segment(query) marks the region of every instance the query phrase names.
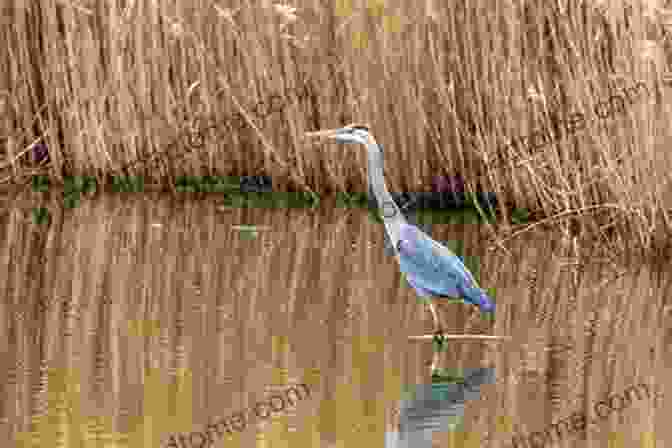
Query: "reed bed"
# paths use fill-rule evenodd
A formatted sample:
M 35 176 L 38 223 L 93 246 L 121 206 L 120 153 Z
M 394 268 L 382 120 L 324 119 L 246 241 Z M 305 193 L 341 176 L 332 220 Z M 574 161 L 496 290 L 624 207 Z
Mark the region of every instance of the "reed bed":
M 178 175 L 271 175 L 280 189 L 314 191 L 366 191 L 365 157 L 360 149 L 316 146 L 301 139 L 302 132 L 358 121 L 368 121 L 386 150 L 386 175 L 392 191 L 422 191 L 434 176 L 462 174 L 471 190 L 494 191 L 504 203 L 536 210 L 568 227 L 569 218 L 580 217 L 579 229 L 600 236 L 608 230 L 641 248 L 662 246 L 670 232 L 669 155 L 662 149 L 669 140 L 669 109 L 665 81 L 666 11 L 641 2 L 537 1 L 403 2 L 399 0 L 298 1 L 294 3 L 210 1 L 60 2 L 49 0 L 33 4 L 11 0 L 3 8 L 3 18 L 14 26 L 0 28 L 0 36 L 8 43 L 0 48 L 0 149 L 4 153 L 3 180 L 16 183 L 39 170 L 60 181 L 67 175 L 94 175 L 102 182 L 122 173 L 169 185 Z M 576 112 L 589 113 L 599 102 L 640 82 L 646 84 L 648 94 L 611 119 L 590 121 L 582 131 L 552 143 L 547 149 L 502 157 L 501 148 L 509 141 L 552 126 L 548 114 L 567 117 Z M 37 169 L 26 160 L 30 147 L 40 141 L 49 147 L 50 165 Z M 189 143 L 197 129 L 207 129 L 197 146 Z

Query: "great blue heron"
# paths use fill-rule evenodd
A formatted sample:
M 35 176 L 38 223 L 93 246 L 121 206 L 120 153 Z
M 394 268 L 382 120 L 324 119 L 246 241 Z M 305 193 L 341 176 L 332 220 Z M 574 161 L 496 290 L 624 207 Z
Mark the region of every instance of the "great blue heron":
M 426 299 L 432 314 L 436 331 L 442 331 L 432 298 L 450 298 L 461 299 L 478 307 L 485 313 L 494 313 L 494 303 L 479 286 L 473 276 L 464 265 L 461 259 L 448 248 L 434 240 L 416 226 L 409 224 L 394 201 L 385 184 L 383 165 L 383 152 L 365 125 L 351 124 L 341 128 L 306 133 L 306 137 L 317 137 L 331 139 L 341 142 L 361 143 L 367 148 L 369 189 L 373 192 L 381 212 L 386 232 L 394 248 L 395 256 L 406 279 L 420 297 Z M 466 337 L 471 335 L 460 335 Z

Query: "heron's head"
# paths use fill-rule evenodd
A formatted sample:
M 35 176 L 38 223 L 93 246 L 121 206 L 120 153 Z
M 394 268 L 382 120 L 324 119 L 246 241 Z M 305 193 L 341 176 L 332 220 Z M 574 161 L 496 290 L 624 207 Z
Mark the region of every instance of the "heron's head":
M 372 138 L 368 126 L 361 124 L 351 124 L 341 128 L 325 130 L 307 133 L 304 135 L 307 137 L 314 137 L 330 139 L 345 143 L 359 143 L 365 145 L 372 142 Z

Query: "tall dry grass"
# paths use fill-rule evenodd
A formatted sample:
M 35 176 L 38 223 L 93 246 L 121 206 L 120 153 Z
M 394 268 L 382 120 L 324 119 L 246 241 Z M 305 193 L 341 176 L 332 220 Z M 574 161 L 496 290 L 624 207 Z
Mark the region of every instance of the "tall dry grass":
M 5 3 L 0 37 L 8 44 L 0 46 L 1 147 L 6 153 L 7 178 L 16 180 L 29 171 L 19 155 L 41 137 L 50 147 L 53 162 L 48 173 L 59 179 L 65 174 L 95 174 L 100 178 L 122 171 L 145 175 L 158 182 L 168 182 L 178 174 L 271 174 L 280 188 L 365 191 L 365 159 L 360 149 L 319 148 L 300 140 L 302 132 L 362 119 L 371 123 L 378 139 L 387 146 L 387 178 L 393 190 L 421 190 L 434 175 L 459 173 L 471 181 L 469 187 L 496 191 L 502 201 L 542 211 L 548 216 L 584 216 L 580 227 L 600 236 L 607 226 L 643 248 L 665 240 L 670 229 L 668 176 L 670 161 L 663 148 L 668 136 L 669 108 L 662 82 L 665 65 L 656 41 L 665 42 L 653 8 L 637 2 L 535 1 L 412 2 L 372 0 L 300 1 L 290 6 L 269 1 L 249 2 L 172 1 L 62 2 L 47 0 L 34 4 L 13 0 Z M 550 124 L 542 117 L 550 111 L 560 115 L 589 110 L 618 89 L 640 81 L 645 82 L 653 94 L 629 108 L 625 116 L 589 128 L 552 146 L 525 165 L 493 164 L 499 147 L 506 141 Z M 214 124 L 203 147 L 182 158 L 155 155 L 188 153 L 178 138 L 199 120 Z M 285 95 L 283 111 L 260 119 L 254 108 L 273 95 Z M 240 114 L 240 126 L 214 126 L 221 117 Z M 128 164 L 152 156 L 161 162 Z

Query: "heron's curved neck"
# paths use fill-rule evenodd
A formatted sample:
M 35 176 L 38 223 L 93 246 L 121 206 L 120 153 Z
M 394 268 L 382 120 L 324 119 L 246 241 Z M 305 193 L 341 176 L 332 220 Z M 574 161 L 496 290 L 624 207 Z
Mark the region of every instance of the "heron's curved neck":
M 385 183 L 383 164 L 383 154 L 381 149 L 373 138 L 369 136 L 369 142 L 365 145 L 367 146 L 368 168 L 368 175 L 370 186 L 375 196 L 384 218 L 401 217 L 401 213 L 388 190 Z

